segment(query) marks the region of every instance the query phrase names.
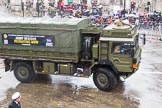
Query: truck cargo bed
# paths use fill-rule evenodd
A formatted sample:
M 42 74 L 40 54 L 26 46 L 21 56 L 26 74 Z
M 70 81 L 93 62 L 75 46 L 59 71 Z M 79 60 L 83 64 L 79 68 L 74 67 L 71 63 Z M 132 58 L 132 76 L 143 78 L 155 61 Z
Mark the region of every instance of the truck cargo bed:
M 50 18 L 0 18 L 0 36 L 1 34 L 0 41 L 0 57 L 3 58 L 24 59 L 30 59 L 35 60 L 33 59 L 39 60 L 37 59 L 43 60 L 73 62 L 78 62 L 79 54 L 82 49 L 81 48 L 81 40 L 82 38 L 80 34 L 80 29 L 87 27 L 89 19 L 75 19 Z

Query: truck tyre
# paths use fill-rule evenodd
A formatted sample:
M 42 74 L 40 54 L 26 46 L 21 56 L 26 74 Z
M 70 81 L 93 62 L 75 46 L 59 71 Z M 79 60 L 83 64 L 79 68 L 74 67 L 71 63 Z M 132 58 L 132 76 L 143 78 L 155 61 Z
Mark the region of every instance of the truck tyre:
M 103 91 L 110 91 L 117 83 L 117 79 L 115 75 L 114 76 L 113 72 L 108 69 L 104 69 L 101 68 L 97 69 L 98 70 L 94 73 L 93 78 L 94 82 L 98 89 L 102 90 Z
M 32 68 L 29 64 L 22 62 L 20 62 L 16 64 L 14 68 L 14 74 L 17 80 L 23 83 L 28 83 L 32 81 L 33 81 L 33 80 L 35 77 L 35 73 Z

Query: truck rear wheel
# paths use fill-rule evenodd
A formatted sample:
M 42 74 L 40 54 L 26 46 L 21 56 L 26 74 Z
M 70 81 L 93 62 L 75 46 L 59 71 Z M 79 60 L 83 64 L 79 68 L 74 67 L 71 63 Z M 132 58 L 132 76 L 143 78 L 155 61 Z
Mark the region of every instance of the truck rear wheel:
M 111 70 L 105 69 L 100 68 L 98 69 L 97 70 L 94 74 L 93 77 L 94 82 L 98 89 L 99 89 L 103 91 L 109 91 L 116 85 L 117 81 L 117 79 L 113 73 L 114 72 L 109 71 Z
M 22 62 L 20 62 L 16 64 L 14 68 L 14 74 L 17 80 L 23 83 L 28 83 L 32 81 L 33 81 L 34 77 L 35 77 L 35 73 L 32 68 L 29 64 Z

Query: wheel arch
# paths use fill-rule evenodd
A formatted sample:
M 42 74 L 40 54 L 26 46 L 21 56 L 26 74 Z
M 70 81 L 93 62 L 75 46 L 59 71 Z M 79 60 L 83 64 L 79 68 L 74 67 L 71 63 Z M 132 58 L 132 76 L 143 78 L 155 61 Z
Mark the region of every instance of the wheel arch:
M 101 68 L 102 69 L 110 70 L 118 79 L 119 75 L 119 74 L 117 70 L 114 66 L 110 65 L 105 64 L 107 65 L 105 65 L 101 64 L 98 64 L 94 65 L 91 69 L 91 73 L 95 74 L 94 73 L 98 71 L 96 70 Z
M 10 71 L 13 71 L 16 65 L 16 64 L 21 63 L 26 63 L 31 66 L 32 69 L 34 69 L 33 62 L 29 60 L 13 60 L 12 58 L 10 65 Z

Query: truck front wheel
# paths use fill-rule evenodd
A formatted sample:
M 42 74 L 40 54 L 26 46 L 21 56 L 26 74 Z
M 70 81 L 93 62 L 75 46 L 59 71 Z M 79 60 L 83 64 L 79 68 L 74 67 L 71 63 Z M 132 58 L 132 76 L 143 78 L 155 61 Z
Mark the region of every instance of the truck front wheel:
M 109 71 L 111 70 L 105 69 L 100 68 L 98 69 L 97 70 L 94 74 L 93 77 L 94 82 L 98 89 L 99 89 L 103 91 L 109 91 L 116 85 L 117 81 L 117 79 L 113 73 L 114 72 Z
M 32 81 L 33 81 L 34 77 L 35 77 L 35 73 L 32 68 L 29 64 L 22 62 L 20 62 L 16 64 L 14 68 L 14 74 L 17 80 L 23 83 L 28 83 Z

